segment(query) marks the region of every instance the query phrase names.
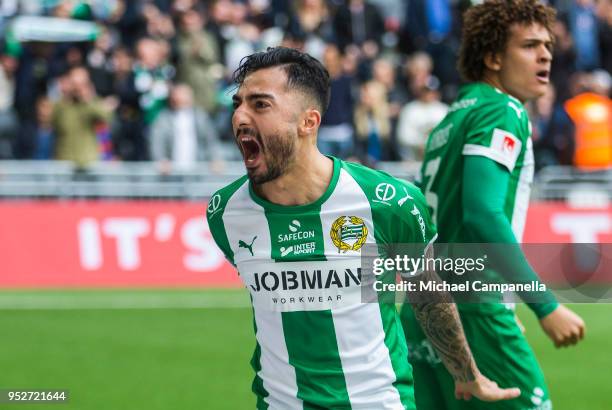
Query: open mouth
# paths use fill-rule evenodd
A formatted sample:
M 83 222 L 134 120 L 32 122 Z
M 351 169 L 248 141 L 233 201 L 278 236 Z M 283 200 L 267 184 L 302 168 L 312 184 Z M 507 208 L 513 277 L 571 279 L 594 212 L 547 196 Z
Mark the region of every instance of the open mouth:
M 536 73 L 536 76 L 540 82 L 547 83 L 549 82 L 549 78 L 550 72 L 547 70 L 541 70 Z
M 254 167 L 258 165 L 258 161 L 261 156 L 262 151 L 261 146 L 257 139 L 253 136 L 249 135 L 243 135 L 239 137 L 239 142 L 243 155 L 246 167 Z

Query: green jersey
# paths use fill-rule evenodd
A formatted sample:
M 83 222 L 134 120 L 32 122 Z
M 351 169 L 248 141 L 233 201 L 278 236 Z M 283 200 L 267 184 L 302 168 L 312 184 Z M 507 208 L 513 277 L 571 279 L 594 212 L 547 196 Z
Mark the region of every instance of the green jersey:
M 531 138 L 531 127 L 526 110 L 520 101 L 485 83 L 474 83 L 463 86 L 456 101 L 452 104 L 446 117 L 431 133 L 425 148 L 425 153 L 420 175 L 422 189 L 429 205 L 432 209 L 432 214 L 439 231 L 439 243 L 461 243 L 472 242 L 462 223 L 463 215 L 461 192 L 462 184 L 463 156 L 468 155 L 475 155 L 487 157 L 507 168 L 510 176 L 505 206 L 505 214 L 510 221 L 517 241 L 521 241 L 524 228 L 534 170 L 534 161 Z
M 518 100 L 484 83 L 475 83 L 463 87 L 445 119 L 432 131 L 426 146 L 424 161 L 421 171 L 422 189 L 433 209 L 441 243 L 466 243 L 498 240 L 508 245 L 507 252 L 503 252 L 513 266 L 506 271 L 487 269 L 472 279 L 484 279 L 489 284 L 510 275 L 519 282 L 532 275 L 537 279 L 519 249 L 515 251 L 514 239 L 521 242 L 534 166 L 530 135 L 531 131 L 526 111 Z M 410 307 L 406 304 L 402 309 L 402 318 L 410 353 L 409 359 L 414 366 L 416 381 L 416 396 L 419 410 L 462 409 L 479 410 L 520 409 L 543 410 L 552 408 L 544 378 L 534 355 L 517 325 L 512 311 L 502 304 L 502 294 L 479 292 L 477 300 L 484 303 L 459 303 L 458 308 L 467 340 L 479 369 L 502 387 L 518 386 L 522 392 L 520 398 L 492 403 L 473 399 L 468 402 L 456 400 L 454 392 L 454 381 L 425 337 Z M 479 173 L 470 169 L 475 162 L 504 178 L 487 176 L 478 182 Z M 466 159 L 468 155 L 485 157 L 497 163 L 508 172 L 508 177 L 495 165 L 477 158 Z M 491 214 L 479 215 L 477 210 L 486 209 L 492 201 L 496 219 L 489 219 Z M 553 304 L 530 304 L 531 307 L 545 313 Z M 444 271 L 439 275 L 452 280 L 458 276 Z M 472 218 L 477 218 L 482 230 L 475 230 Z M 471 230 L 465 228 L 472 221 Z M 495 180 L 508 186 L 499 186 Z
M 435 234 L 422 193 L 413 185 L 384 173 L 334 158 L 333 177 L 325 193 L 315 203 L 299 206 L 281 206 L 264 200 L 255 194 L 247 178 L 243 177 L 214 194 L 209 203 L 207 215 L 211 234 L 228 260 L 235 265 L 251 297 L 257 345 L 251 362 L 256 374 L 253 386 L 259 409 L 345 408 L 360 409 L 414 409 L 413 384 L 405 340 L 395 305 L 390 303 L 361 303 L 361 249 L 366 244 L 429 243 Z
M 473 83 L 462 87 L 456 100 L 451 106 L 447 115 L 431 133 L 426 145 L 424 159 L 420 174 L 421 186 L 439 231 L 439 243 L 464 243 L 479 242 L 477 238 L 471 237 L 463 222 L 465 213 L 462 195 L 464 157 L 470 155 L 483 156 L 498 163 L 510 173 L 504 205 L 504 212 L 512 227 L 515 238 L 520 242 L 522 238 L 534 169 L 534 160 L 530 136 L 531 128 L 527 113 L 520 101 L 485 83 Z M 503 301 L 500 293 L 494 292 L 479 292 L 478 300 L 485 303 L 458 303 L 459 310 L 465 310 L 494 313 L 506 309 L 506 305 L 495 303 Z M 500 274 L 488 268 L 481 278 L 490 283 L 500 281 Z M 478 181 L 473 181 L 474 186 L 478 186 Z

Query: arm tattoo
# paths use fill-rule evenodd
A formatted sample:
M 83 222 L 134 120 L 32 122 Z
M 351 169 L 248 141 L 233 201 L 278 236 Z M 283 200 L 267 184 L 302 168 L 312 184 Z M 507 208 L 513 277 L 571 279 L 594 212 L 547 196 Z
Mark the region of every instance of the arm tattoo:
M 414 300 L 409 295 L 409 301 L 424 332 L 447 369 L 451 374 L 455 381 L 465 382 L 475 380 L 478 370 L 466 339 L 456 306 L 453 302 L 450 294 L 445 292 L 420 292 L 417 296 L 418 300 Z M 441 282 L 439 276 L 434 272 L 426 272 L 421 275 L 420 280 Z

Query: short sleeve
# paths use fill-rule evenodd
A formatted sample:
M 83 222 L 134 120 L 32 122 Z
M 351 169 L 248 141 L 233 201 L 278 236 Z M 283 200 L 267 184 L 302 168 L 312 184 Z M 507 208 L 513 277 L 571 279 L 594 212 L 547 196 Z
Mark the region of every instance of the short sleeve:
M 222 217 L 224 209 L 224 205 L 221 192 L 217 192 L 212 196 L 207 205 L 207 210 L 206 214 L 208 225 L 211 235 L 217 246 L 222 252 L 228 261 L 235 266 L 233 252 L 230 247 Z
M 401 225 L 399 243 L 420 243 L 429 244 L 433 242 L 437 236 L 437 230 L 430 213 L 425 198 L 419 189 L 415 186 L 406 182 L 402 181 L 402 186 L 406 193 L 407 202 L 400 208 L 400 214 L 399 214 Z
M 471 115 L 469 128 L 462 151 L 463 155 L 474 155 L 487 157 L 499 163 L 507 168 L 509 172 L 513 171 L 522 149 L 525 145 L 528 137 L 528 121 L 527 114 L 523 106 L 518 101 L 508 100 L 503 103 L 492 104 L 475 109 Z

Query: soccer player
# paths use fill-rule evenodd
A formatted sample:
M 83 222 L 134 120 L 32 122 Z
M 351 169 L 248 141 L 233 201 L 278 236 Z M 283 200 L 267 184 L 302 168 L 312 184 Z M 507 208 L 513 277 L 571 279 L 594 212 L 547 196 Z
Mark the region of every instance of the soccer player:
M 438 230 L 440 243 L 505 243 L 504 252 L 498 252 L 495 274 L 512 283 L 527 283 L 538 278 L 523 255 L 518 244 L 522 237 L 534 167 L 530 125 L 523 103 L 542 95 L 548 86 L 553 44 L 551 29 L 555 17 L 553 9 L 535 0 L 491 0 L 468 9 L 464 17 L 464 29 L 459 59 L 459 69 L 464 78 L 472 83 L 463 86 L 445 118 L 430 134 L 421 171 L 421 188 L 432 211 Z M 417 407 L 424 410 L 499 409 L 550 409 L 552 405 L 542 371 L 515 320 L 513 310 L 500 303 L 459 303 L 458 308 L 467 339 L 478 366 L 485 375 L 506 386 L 518 386 L 521 390 L 520 398 L 498 403 L 484 403 L 478 400 L 468 403 L 455 400 L 452 376 L 445 369 L 425 338 L 409 305 L 404 305 L 401 314 L 414 372 Z M 558 347 L 575 344 L 583 338 L 585 327 L 580 317 L 556 302 L 552 294 L 546 293 L 535 303 L 527 303 L 538 318 L 543 329 Z
M 394 303 L 361 303 L 361 250 L 364 245 L 403 242 L 427 244 L 436 236 L 422 194 L 412 185 L 376 171 L 320 154 L 316 144 L 317 131 L 329 100 L 329 74 L 317 60 L 296 50 L 279 47 L 245 57 L 234 75 L 238 88 L 234 96 L 233 131 L 248 173 L 213 195 L 207 209 L 207 219 L 214 239 L 227 258 L 237 269 L 250 294 L 254 315 L 254 328 L 257 342 L 251 364 L 256 373 L 252 387 L 260 409 L 414 409 L 413 381 L 400 321 Z M 468 398 L 474 395 L 485 400 L 509 399 L 518 395 L 518 389 L 502 389 L 480 374 L 473 361 L 462 332 L 455 305 L 415 303 L 414 308 L 427 329 L 429 338 L 449 367 L 459 396 Z

